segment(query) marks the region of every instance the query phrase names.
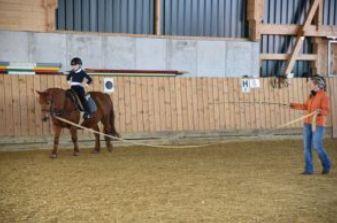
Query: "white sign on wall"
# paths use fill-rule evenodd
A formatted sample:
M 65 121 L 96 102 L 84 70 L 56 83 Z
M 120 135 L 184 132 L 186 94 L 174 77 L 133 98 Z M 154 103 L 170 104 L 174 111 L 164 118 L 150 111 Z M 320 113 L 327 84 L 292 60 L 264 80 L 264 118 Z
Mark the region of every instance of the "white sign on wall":
M 248 84 L 250 84 L 250 88 L 260 88 L 260 83 L 259 79 L 250 79 L 250 83 Z
M 250 80 L 248 79 L 242 79 L 241 82 L 241 88 L 243 93 L 249 93 L 250 91 Z
M 104 78 L 104 93 L 113 93 L 115 90 L 115 86 L 113 78 Z

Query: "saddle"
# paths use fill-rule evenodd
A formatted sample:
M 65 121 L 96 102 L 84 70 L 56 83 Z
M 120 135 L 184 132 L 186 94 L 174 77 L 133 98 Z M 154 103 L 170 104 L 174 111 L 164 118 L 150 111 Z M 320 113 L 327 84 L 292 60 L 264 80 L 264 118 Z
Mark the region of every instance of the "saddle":
M 76 109 L 82 112 L 85 112 L 84 107 L 76 92 L 71 89 L 67 89 L 69 90 L 66 90 L 66 97 L 70 98 L 70 99 L 75 105 Z M 97 111 L 97 107 L 95 101 L 91 98 L 89 93 L 88 92 L 85 96 L 85 101 L 86 99 L 87 106 L 89 110 L 88 112 L 91 113 L 93 113 Z

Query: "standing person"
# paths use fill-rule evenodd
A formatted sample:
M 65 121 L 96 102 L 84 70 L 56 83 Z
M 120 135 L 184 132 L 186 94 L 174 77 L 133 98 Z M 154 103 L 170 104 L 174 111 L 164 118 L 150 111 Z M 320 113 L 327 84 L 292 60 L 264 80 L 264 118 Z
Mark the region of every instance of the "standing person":
M 328 155 L 323 146 L 323 140 L 325 129 L 326 119 L 329 112 L 329 99 L 326 93 L 326 83 L 323 77 L 318 75 L 314 75 L 311 79 L 311 92 L 308 99 L 304 104 L 298 103 L 291 103 L 290 106 L 291 108 L 299 110 L 305 110 L 309 113 L 316 111 L 316 121 L 313 115 L 305 119 L 303 131 L 304 157 L 305 165 L 303 175 L 309 175 L 313 174 L 314 170 L 312 158 L 312 149 L 315 149 L 318 155 L 322 165 L 323 169 L 321 174 L 329 174 L 331 167 L 331 163 Z M 316 124 L 316 128 L 312 128 L 314 124 Z
M 79 57 L 74 57 L 71 61 L 72 70 L 67 76 L 67 81 L 70 82 L 71 88 L 74 92 L 76 92 L 82 104 L 85 111 L 84 112 L 83 119 L 88 119 L 92 117 L 92 113 L 91 115 L 89 110 L 87 101 L 85 98 L 85 92 L 84 85 L 88 84 L 88 85 L 92 83 L 92 79 L 87 73 L 82 70 L 82 61 Z

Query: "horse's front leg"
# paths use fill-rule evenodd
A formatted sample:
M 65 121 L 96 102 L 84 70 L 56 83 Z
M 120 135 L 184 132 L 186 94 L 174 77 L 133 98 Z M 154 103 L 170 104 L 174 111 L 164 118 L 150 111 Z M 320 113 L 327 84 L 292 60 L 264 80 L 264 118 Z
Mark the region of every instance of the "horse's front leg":
M 52 152 L 50 155 L 50 158 L 57 158 L 57 154 L 58 150 L 59 139 L 61 131 L 62 128 L 60 126 L 54 125 L 53 124 L 54 136 L 54 144 Z
M 78 140 L 77 133 L 77 127 L 72 127 L 74 126 L 70 127 L 71 138 L 74 145 L 74 150 L 73 154 L 74 156 L 78 156 L 79 154 Z

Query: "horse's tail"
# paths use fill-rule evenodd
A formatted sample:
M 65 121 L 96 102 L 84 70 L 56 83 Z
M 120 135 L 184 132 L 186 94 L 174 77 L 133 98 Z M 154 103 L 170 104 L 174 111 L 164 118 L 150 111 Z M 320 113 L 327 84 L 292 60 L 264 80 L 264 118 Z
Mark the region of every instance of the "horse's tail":
M 120 135 L 117 131 L 115 127 L 115 118 L 114 107 L 111 99 L 109 95 L 107 95 L 109 99 L 111 106 L 110 117 L 111 133 L 112 135 L 116 137 L 120 137 Z

